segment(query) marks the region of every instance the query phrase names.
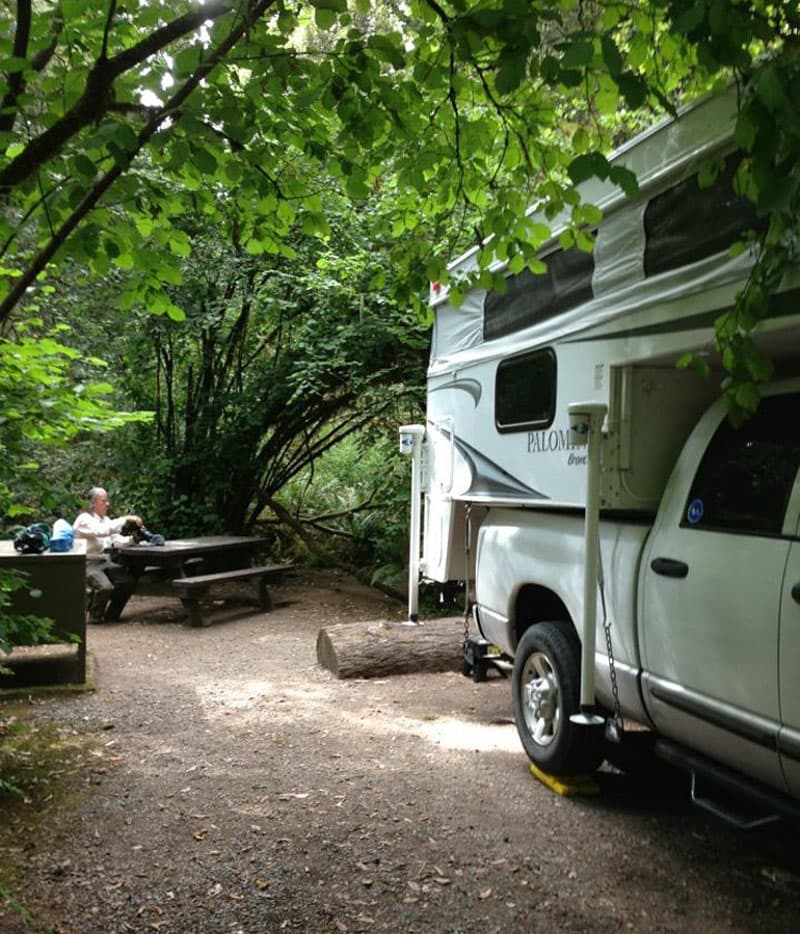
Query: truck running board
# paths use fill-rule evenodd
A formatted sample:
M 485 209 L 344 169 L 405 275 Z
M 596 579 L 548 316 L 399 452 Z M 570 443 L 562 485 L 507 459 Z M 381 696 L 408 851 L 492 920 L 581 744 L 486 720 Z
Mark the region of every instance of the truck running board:
M 686 748 L 672 741 L 661 738 L 655 744 L 656 755 L 671 765 L 691 774 L 691 799 L 693 804 L 740 830 L 756 829 L 783 819 L 800 826 L 800 806 L 788 797 Z M 702 779 L 708 784 L 701 793 L 700 785 Z

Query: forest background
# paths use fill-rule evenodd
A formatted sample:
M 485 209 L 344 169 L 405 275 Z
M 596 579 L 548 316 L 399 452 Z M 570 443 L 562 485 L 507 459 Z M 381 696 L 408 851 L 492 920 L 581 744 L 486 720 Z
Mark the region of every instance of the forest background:
M 136 512 L 163 535 L 271 532 L 276 553 L 344 564 L 390 589 L 405 572 L 408 468 L 397 452 L 397 425 L 423 421 L 429 281 L 448 283 L 447 260 L 472 245 L 480 249 L 476 282 L 503 290 L 503 278 L 491 264 L 543 272 L 537 253 L 552 231 L 524 214 L 535 201 L 549 219 L 568 212 L 560 246 L 591 250 L 598 208 L 581 202 L 576 186 L 592 175 L 610 179 L 635 199 L 637 179 L 606 160 L 612 148 L 685 103 L 735 82 L 740 93 L 736 140 L 745 155 L 734 183 L 769 221 L 749 241 L 759 260 L 732 313 L 719 321 L 717 336 L 729 406 L 735 417 L 752 410 L 771 367 L 747 339 L 788 265 L 795 262 L 800 136 L 799 14 L 797 3 L 756 0 L 227 0 L 190 2 L 1 0 L 0 42 L 0 514 L 7 536 L 16 524 L 75 517 L 92 483 L 109 489 L 115 513 Z M 3 612 L 13 580 L 0 578 L 0 645 L 29 641 L 36 631 Z M 720 168 L 712 160 L 703 174 L 711 182 Z M 449 283 L 456 302 L 466 284 Z

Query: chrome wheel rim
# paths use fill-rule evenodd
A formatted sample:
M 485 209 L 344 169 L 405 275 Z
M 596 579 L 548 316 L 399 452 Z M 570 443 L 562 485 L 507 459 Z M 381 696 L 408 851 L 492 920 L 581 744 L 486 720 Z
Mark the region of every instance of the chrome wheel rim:
M 523 696 L 523 712 L 526 727 L 533 742 L 540 747 L 547 747 L 553 742 L 558 731 L 561 717 L 561 703 L 559 683 L 554 669 L 548 657 L 540 652 L 534 652 L 528 659 L 522 672 Z

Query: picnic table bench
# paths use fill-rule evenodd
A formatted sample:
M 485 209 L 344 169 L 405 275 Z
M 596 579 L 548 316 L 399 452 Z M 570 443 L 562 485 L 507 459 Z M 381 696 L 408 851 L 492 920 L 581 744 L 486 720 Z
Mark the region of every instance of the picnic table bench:
M 267 577 L 289 570 L 293 565 L 291 561 L 287 563 L 246 567 L 212 573 L 173 579 L 171 583 L 178 591 L 182 603 L 189 610 L 190 626 L 201 626 L 203 622 L 201 607 L 201 600 L 208 595 L 213 585 L 242 580 L 251 580 L 254 584 L 257 603 L 260 609 L 265 612 L 272 610 L 273 606 L 265 581 Z

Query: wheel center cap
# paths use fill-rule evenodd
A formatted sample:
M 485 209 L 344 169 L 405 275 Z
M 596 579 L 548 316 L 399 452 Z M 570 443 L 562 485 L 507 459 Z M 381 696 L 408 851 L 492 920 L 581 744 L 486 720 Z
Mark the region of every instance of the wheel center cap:
M 554 717 L 556 706 L 555 692 L 552 684 L 547 679 L 542 679 L 532 682 L 528 686 L 528 703 L 535 717 L 550 720 Z

